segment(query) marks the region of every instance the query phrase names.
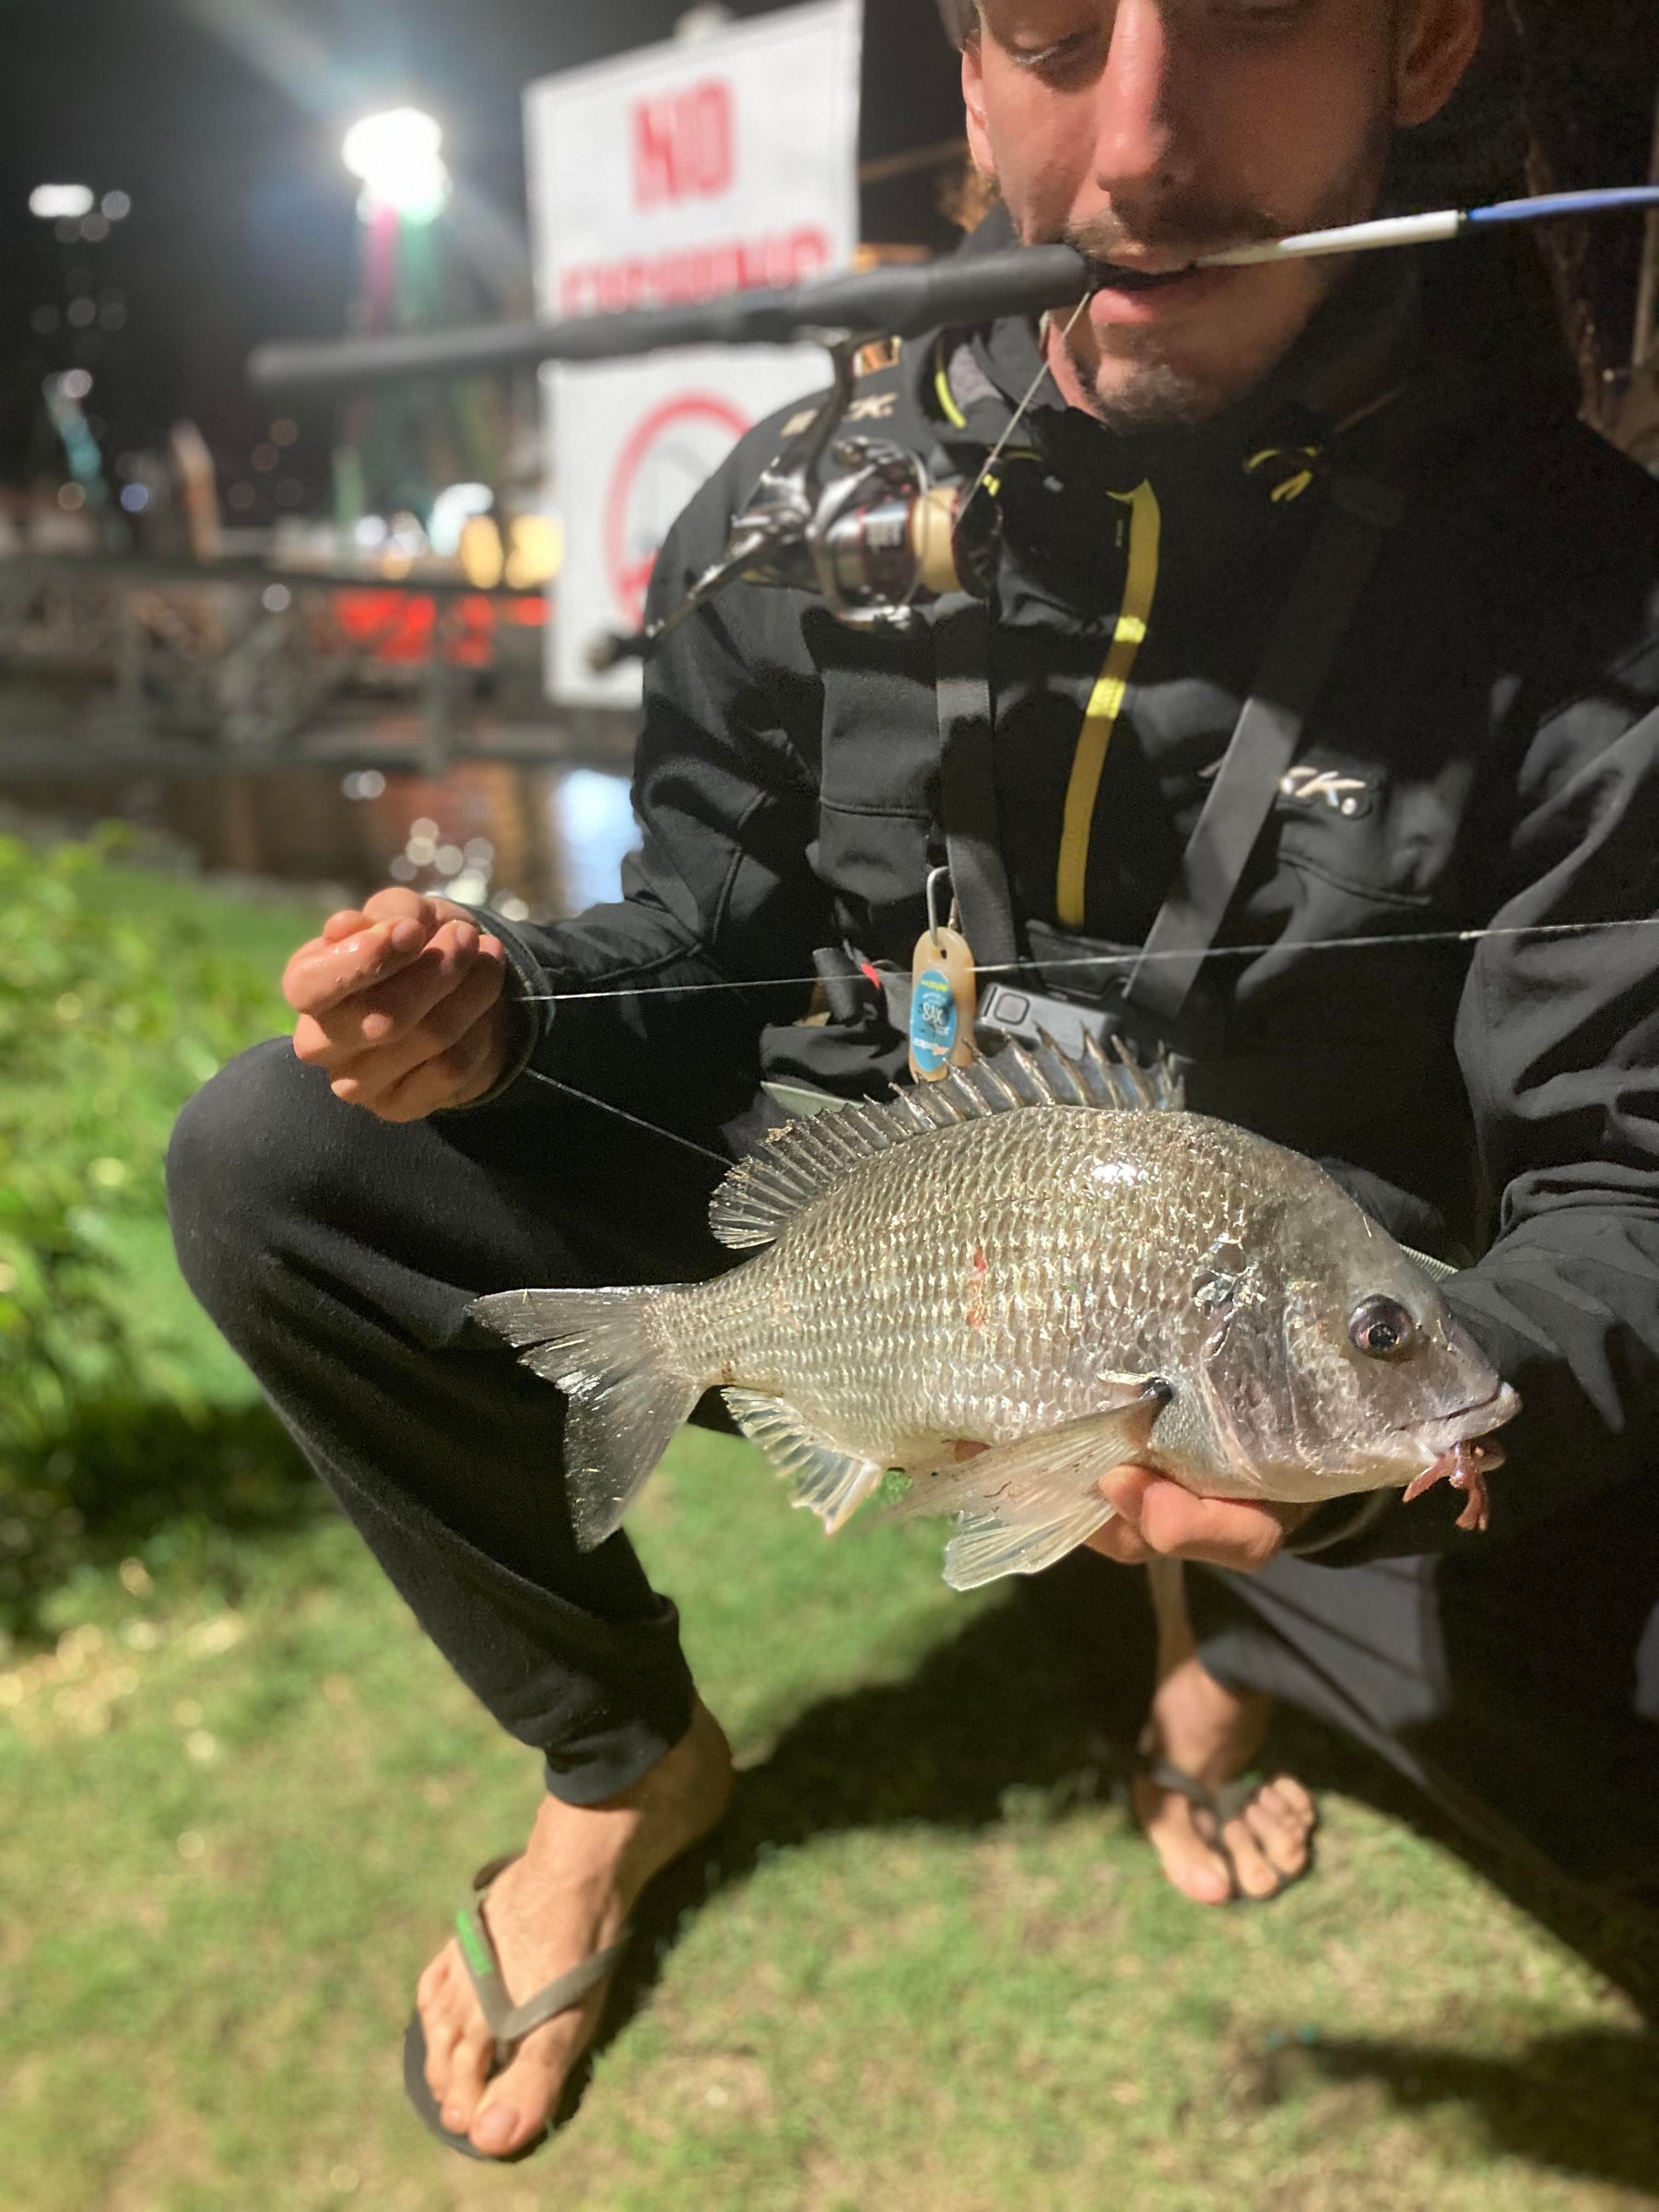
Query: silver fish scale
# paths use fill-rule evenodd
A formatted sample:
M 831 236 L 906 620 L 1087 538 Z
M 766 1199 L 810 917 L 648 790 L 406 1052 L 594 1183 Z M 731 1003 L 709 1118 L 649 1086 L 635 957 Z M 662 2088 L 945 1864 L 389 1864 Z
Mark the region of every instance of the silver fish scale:
M 785 1400 L 818 1437 L 885 1465 L 923 1465 L 945 1437 L 1005 1442 L 1074 1420 L 1123 1398 L 1112 1376 L 1150 1374 L 1194 1354 L 1210 1321 L 1194 1296 L 1195 1277 L 1218 1241 L 1243 1240 L 1265 1187 L 1283 1179 L 1283 1155 L 1240 1131 L 1189 1114 L 1048 1106 L 941 1129 L 875 1155 L 788 1222 L 774 1246 L 726 1277 L 680 1295 L 661 1317 L 665 1340 L 693 1372 Z

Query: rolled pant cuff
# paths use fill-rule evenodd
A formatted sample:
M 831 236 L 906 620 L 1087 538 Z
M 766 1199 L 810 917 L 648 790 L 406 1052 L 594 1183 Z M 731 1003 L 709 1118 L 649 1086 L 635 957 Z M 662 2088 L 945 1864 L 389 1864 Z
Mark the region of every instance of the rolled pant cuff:
M 690 1728 L 692 1701 L 688 1696 L 681 1724 L 631 1722 L 544 1755 L 547 1793 L 575 1807 L 602 1804 L 635 1783 L 681 1741 Z

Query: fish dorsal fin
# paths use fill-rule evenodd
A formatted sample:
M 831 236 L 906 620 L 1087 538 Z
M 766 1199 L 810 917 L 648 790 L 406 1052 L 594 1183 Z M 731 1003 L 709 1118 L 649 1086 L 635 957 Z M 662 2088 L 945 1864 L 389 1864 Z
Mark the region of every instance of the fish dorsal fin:
M 1071 1106 L 1106 1111 L 1181 1111 L 1185 1103 L 1180 1075 L 1167 1057 L 1143 1067 L 1114 1040 L 1115 1060 L 1088 1038 L 1083 1058 L 1073 1060 L 1046 1037 L 1035 1053 L 1014 1042 L 934 1084 L 896 1088 L 892 1100 L 858 1102 L 794 1122 L 771 1134 L 761 1149 L 735 1166 L 714 1194 L 709 1216 L 713 1234 L 731 1250 L 755 1249 L 773 1241 L 789 1219 L 838 1186 L 853 1169 L 881 1152 L 956 1124 L 1037 1107 Z
M 1407 1246 L 1401 1246 L 1405 1255 L 1437 1284 L 1452 1278 L 1461 1271 L 1457 1266 Z

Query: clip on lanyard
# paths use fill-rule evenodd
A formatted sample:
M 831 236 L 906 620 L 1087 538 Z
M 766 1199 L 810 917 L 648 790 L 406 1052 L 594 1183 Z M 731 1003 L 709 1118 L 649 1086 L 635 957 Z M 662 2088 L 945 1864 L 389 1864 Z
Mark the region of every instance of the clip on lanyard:
M 940 923 L 939 894 L 951 871 L 944 867 L 932 870 L 927 880 L 928 926 L 917 943 L 913 961 L 909 1022 L 910 1065 L 913 1079 L 924 1082 L 942 1081 L 952 1069 L 971 1065 L 975 1056 L 973 1033 L 977 1012 L 976 971 L 972 951 L 960 928 L 960 910 L 953 896 L 949 923 Z

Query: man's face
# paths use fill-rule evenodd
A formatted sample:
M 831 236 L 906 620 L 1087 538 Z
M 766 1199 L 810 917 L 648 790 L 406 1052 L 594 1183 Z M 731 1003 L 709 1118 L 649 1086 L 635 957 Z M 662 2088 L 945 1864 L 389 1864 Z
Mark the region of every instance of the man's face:
M 1027 243 L 1067 238 L 1089 253 L 1137 272 L 1172 271 L 1219 247 L 1365 218 L 1374 208 L 1394 128 L 1428 120 L 1449 96 L 1478 42 L 1481 0 L 981 0 L 982 30 L 963 57 L 971 137 L 977 164 L 994 178 Z M 1186 275 L 1148 289 L 1102 288 L 1054 364 L 1066 396 L 1124 428 L 1206 419 L 1247 393 L 1284 357 L 1346 264 L 1331 259 Z

